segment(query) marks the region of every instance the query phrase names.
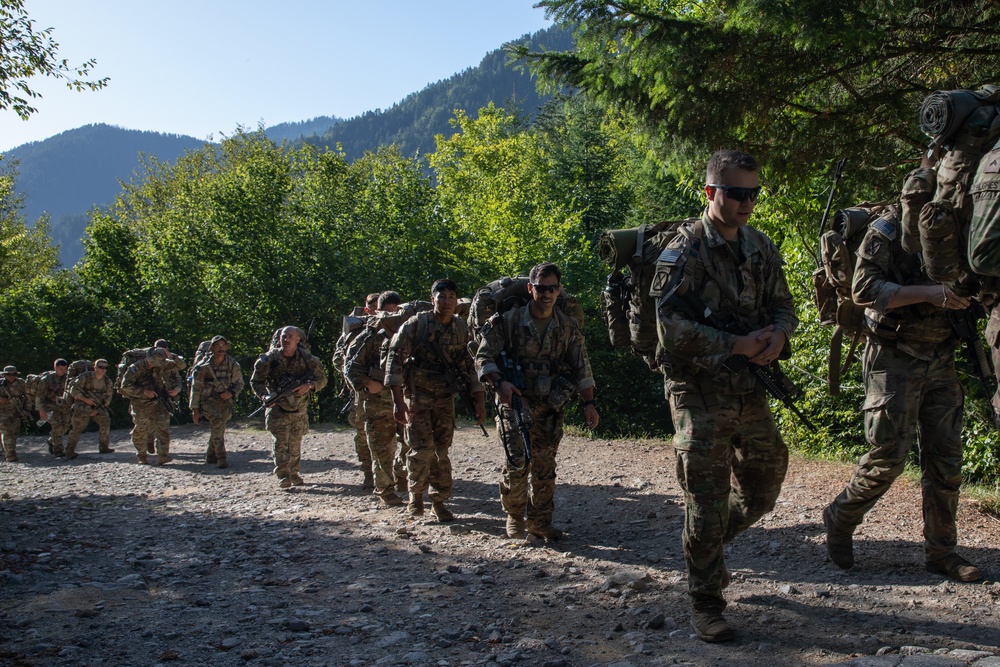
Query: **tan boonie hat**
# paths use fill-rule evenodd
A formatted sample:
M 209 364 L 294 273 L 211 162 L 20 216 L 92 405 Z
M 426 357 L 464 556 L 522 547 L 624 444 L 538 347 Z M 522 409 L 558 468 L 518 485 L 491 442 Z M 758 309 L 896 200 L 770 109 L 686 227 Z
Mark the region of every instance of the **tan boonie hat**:
M 4 367 L 3 372 L 4 375 L 10 374 L 17 375 L 18 371 L 16 367 L 12 365 L 8 365 Z
M 216 335 L 211 339 L 210 344 L 213 345 L 217 342 L 222 341 L 229 342 L 224 336 L 220 335 Z

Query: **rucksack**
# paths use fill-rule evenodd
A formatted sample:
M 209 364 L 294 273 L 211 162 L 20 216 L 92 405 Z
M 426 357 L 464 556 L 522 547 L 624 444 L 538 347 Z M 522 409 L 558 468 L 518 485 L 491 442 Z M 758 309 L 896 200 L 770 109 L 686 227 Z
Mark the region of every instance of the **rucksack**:
M 25 392 L 26 409 L 30 411 L 35 410 L 35 405 L 37 394 L 43 379 L 42 374 L 29 374 L 24 379 L 26 387 Z
M 65 389 L 63 396 L 63 406 L 67 408 L 71 407 L 75 401 L 71 391 L 76 379 L 84 373 L 94 370 L 94 364 L 89 360 L 77 360 L 69 364 L 67 372 L 67 377 Z
M 990 230 L 1000 225 L 995 207 L 981 206 L 977 214 L 975 201 L 989 199 L 996 180 L 978 169 L 982 156 L 995 147 L 1000 131 L 1000 86 L 985 86 L 978 90 L 936 91 L 923 100 L 920 129 L 931 138 L 930 151 L 939 158 L 933 169 L 921 168 L 909 173 L 903 188 L 900 219 L 904 250 L 923 253 L 928 276 L 964 296 L 972 296 L 981 286 L 977 274 L 1000 275 L 1000 266 L 981 259 L 989 254 Z M 978 224 L 975 235 L 970 228 L 974 215 Z
M 526 276 L 506 277 L 495 280 L 478 290 L 471 302 L 467 319 L 470 330 L 470 347 L 480 343 L 480 329 L 495 313 L 502 313 L 514 308 L 523 306 L 529 302 L 530 298 L 527 287 L 530 279 Z M 557 299 L 555 307 L 574 320 L 582 327 L 584 318 L 583 308 L 579 301 L 564 289 Z
M 114 385 L 115 389 L 120 391 L 123 379 L 126 372 L 130 366 L 140 360 L 145 359 L 150 348 L 135 348 L 129 350 L 124 353 L 117 366 L 117 374 Z
M 830 347 L 828 377 L 829 390 L 832 395 L 840 394 L 840 377 L 850 367 L 864 332 L 864 307 L 854 302 L 852 295 L 852 285 L 858 249 L 864 238 L 870 223 L 880 217 L 895 221 L 898 217 L 898 207 L 878 203 L 865 202 L 855 207 L 840 210 L 835 213 L 831 226 L 820 238 L 820 266 L 813 274 L 814 296 L 821 324 L 835 327 Z M 846 360 L 841 364 L 843 339 L 845 334 L 852 337 Z
M 659 255 L 677 235 L 682 224 L 699 222 L 701 218 L 689 218 L 628 229 L 610 230 L 600 236 L 597 252 L 601 260 L 613 268 L 601 297 L 601 304 L 611 343 L 615 347 L 628 347 L 645 361 L 651 370 L 661 373 L 657 359 L 658 346 L 656 302 L 649 294 Z

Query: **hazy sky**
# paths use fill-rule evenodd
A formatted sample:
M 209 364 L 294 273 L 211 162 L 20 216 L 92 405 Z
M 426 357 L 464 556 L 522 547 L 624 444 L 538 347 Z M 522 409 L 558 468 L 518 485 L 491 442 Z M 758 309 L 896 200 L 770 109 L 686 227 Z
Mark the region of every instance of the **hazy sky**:
M 0 151 L 91 123 L 106 123 L 127 128 L 191 135 L 199 139 L 231 133 L 239 125 L 254 128 L 262 120 L 267 126 L 321 116 L 349 117 L 390 105 L 431 83 L 478 64 L 483 56 L 503 43 L 551 25 L 541 9 L 532 8 L 534 0 L 287 0 L 283 2 L 252 0 L 172 0 L 26 0 L 27 10 L 39 29 L 53 26 L 61 57 L 75 65 L 95 57 L 94 77 L 111 77 L 106 90 L 75 93 L 53 78 L 32 78 L 31 85 L 45 96 L 32 104 L 39 110 L 24 122 L 11 110 L 0 111 Z

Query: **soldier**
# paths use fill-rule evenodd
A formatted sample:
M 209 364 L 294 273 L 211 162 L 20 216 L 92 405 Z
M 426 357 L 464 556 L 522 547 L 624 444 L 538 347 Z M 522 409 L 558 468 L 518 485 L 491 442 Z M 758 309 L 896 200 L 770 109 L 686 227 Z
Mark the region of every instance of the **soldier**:
M 16 443 L 20 430 L 20 423 L 22 419 L 30 420 L 30 414 L 25 404 L 26 387 L 24 381 L 18 377 L 19 373 L 16 367 L 11 364 L 3 368 L 3 377 L 0 381 L 0 440 L 2 444 L 5 462 L 17 462 Z
M 731 641 L 736 634 L 722 615 L 726 605 L 722 592 L 729 582 L 723 547 L 774 507 L 787 469 L 788 451 L 774 423 L 766 393 L 749 372 L 732 373 L 722 365 L 731 356 L 740 354 L 759 366 L 775 362 L 798 325 L 794 305 L 783 271 L 783 262 L 774 244 L 761 232 L 747 225 L 760 191 L 757 162 L 749 154 L 723 149 L 711 157 L 704 191 L 709 203 L 700 221 L 684 224 L 658 260 L 650 294 L 659 303 L 657 329 L 665 386 L 674 425 L 677 475 L 685 497 L 685 521 L 682 536 L 693 609 L 692 624 L 699 638 L 707 642 Z M 671 299 L 670 286 L 701 305 L 696 309 L 685 308 Z M 715 314 L 714 325 L 704 320 L 706 309 Z M 729 332 L 732 328 L 751 332 L 742 335 Z
M 392 392 L 394 419 L 405 426 L 405 439 L 410 449 L 407 458 L 409 501 L 407 511 L 414 517 L 423 515 L 423 492 L 428 489 L 433 511 L 440 522 L 453 521 L 454 516 L 445 504 L 452 492 L 452 474 L 449 450 L 453 440 L 455 421 L 454 399 L 457 387 L 448 380 L 448 373 L 461 380 L 468 378 L 468 390 L 475 398 L 475 418 L 480 425 L 485 419 L 484 393 L 467 348 L 470 337 L 467 323 L 454 315 L 458 300 L 456 284 L 448 278 L 434 282 L 431 291 L 432 311 L 420 313 L 403 324 L 391 342 L 386 367 L 386 384 Z
M 374 490 L 373 464 L 365 430 L 365 420 L 362 405 L 362 398 L 359 393 L 352 391 L 350 412 L 348 418 L 348 422 L 355 430 L 354 443 L 357 456 L 363 472 L 363 490 L 370 491 Z M 342 373 L 347 359 L 347 352 L 351 342 L 363 331 L 365 326 L 376 313 L 380 293 L 375 292 L 367 295 L 365 299 L 364 316 L 356 328 L 349 331 L 345 330 L 337 341 L 332 359 L 333 368 Z
M 395 491 L 396 486 L 393 474 L 393 463 L 397 425 L 393 415 L 391 392 L 384 390 L 385 364 L 392 335 L 381 325 L 385 318 L 377 316 L 368 320 L 366 331 L 356 337 L 349 346 L 344 367 L 345 378 L 356 394 L 361 397 L 364 430 L 372 461 L 374 492 L 382 506 L 394 507 L 403 503 Z M 377 308 L 382 313 L 390 314 L 398 311 L 401 300 L 399 294 L 393 291 L 388 291 L 379 296 Z
M 110 420 L 108 410 L 113 391 L 113 382 L 106 376 L 109 365 L 107 359 L 97 359 L 93 371 L 87 371 L 70 381 L 67 391 L 74 399 L 70 410 L 70 426 L 65 452 L 67 460 L 77 458 L 76 448 L 80 437 L 92 419 L 98 426 L 98 435 L 99 453 L 114 453 L 114 449 L 110 447 Z
M 962 473 L 962 445 L 961 434 L 964 394 L 954 367 L 955 338 L 948 313 L 968 307 L 970 301 L 927 277 L 921 255 L 903 251 L 896 217 L 891 213 L 871 222 L 859 250 L 852 288 L 853 301 L 865 306 L 866 346 L 863 357 L 863 372 L 866 394 L 864 409 L 865 435 L 871 450 L 862 457 L 845 488 L 823 512 L 829 558 L 845 570 L 854 565 L 853 534 L 865 515 L 887 491 L 902 472 L 912 447 L 919 442 L 922 477 L 925 569 L 960 582 L 982 580 L 981 570 L 954 552 L 957 542 L 956 518 Z
M 594 382 L 582 331 L 576 321 L 554 307 L 561 290 L 561 272 L 554 263 L 536 265 L 529 273 L 528 291 L 531 300 L 527 305 L 494 315 L 483 327 L 475 363 L 480 379 L 493 385 L 499 403 L 497 419 L 498 431 L 511 460 L 505 461 L 500 486 L 500 500 L 507 514 L 506 531 L 509 537 L 523 538 L 527 532 L 548 539 L 558 540 L 563 532 L 552 524 L 556 470 L 556 454 L 563 432 L 563 407 L 575 392 L 580 392 L 587 427 L 594 430 L 600 421 L 594 398 Z M 524 443 L 511 408 L 512 396 L 520 396 L 528 425 L 531 460 L 526 466 Z
M 321 362 L 300 344 L 305 336 L 299 327 L 287 326 L 281 330 L 280 339 L 281 347 L 270 349 L 256 361 L 251 381 L 253 391 L 267 407 L 265 414 L 265 424 L 273 439 L 274 474 L 278 477 L 280 490 L 305 483 L 300 475 L 301 440 L 308 431 L 308 417 L 307 410 L 311 393 L 322 390 L 328 380 Z
M 214 464 L 219 468 L 228 468 L 224 438 L 226 425 L 233 414 L 233 406 L 244 386 L 244 382 L 240 365 L 233 357 L 228 354 L 229 343 L 224 336 L 218 335 L 211 339 L 211 356 L 195 366 L 192 372 L 189 405 L 192 411 L 192 422 L 198 424 L 204 415 L 212 426 L 205 463 Z
M 117 367 L 117 375 L 115 387 L 121 393 L 121 385 L 127 370 L 134 363 L 146 357 L 150 350 L 159 348 L 165 351 L 168 359 L 172 360 L 172 366 L 178 373 L 186 368 L 186 363 L 182 356 L 170 352 L 168 342 L 164 339 L 157 339 L 151 348 L 133 348 L 124 353 Z M 156 430 L 151 430 L 148 435 L 146 450 L 148 454 L 156 454 L 155 446 Z M 132 407 L 130 401 L 130 413 Z
M 132 364 L 125 373 L 121 387 L 121 394 L 131 401 L 130 411 L 135 425 L 131 433 L 133 444 L 136 450 L 138 463 L 143 464 L 147 462 L 148 443 L 151 435 L 155 436 L 156 443 L 157 465 L 163 465 L 173 460 L 169 453 L 169 422 L 175 407 L 174 399 L 181 391 L 182 383 L 177 363 L 164 347 L 153 347 L 146 357 Z
M 57 457 L 65 456 L 63 438 L 69 427 L 69 408 L 63 405 L 67 382 L 68 362 L 61 358 L 54 361 L 53 370 L 43 374 L 37 390 L 35 407 L 39 414 L 41 421 L 48 421 L 51 429 L 48 444 L 49 453 Z

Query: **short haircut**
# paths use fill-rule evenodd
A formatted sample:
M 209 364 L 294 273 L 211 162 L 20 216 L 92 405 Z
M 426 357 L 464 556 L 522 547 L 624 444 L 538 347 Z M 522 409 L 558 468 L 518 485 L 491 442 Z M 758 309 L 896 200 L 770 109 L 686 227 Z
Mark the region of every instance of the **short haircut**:
M 451 290 L 457 294 L 458 292 L 457 284 L 449 278 L 437 279 L 432 285 L 431 290 L 432 295 L 445 290 Z
M 54 363 L 54 367 L 64 366 L 68 366 L 69 364 L 66 359 L 60 358 L 56 359 Z
M 105 367 L 109 366 L 107 359 L 101 358 L 100 358 L 94 361 L 95 368 L 99 365 L 103 363 Z
M 373 292 L 368 294 L 365 299 L 365 306 L 372 305 L 376 305 L 381 294 L 377 292 Z
M 157 339 L 154 344 L 153 347 L 157 348 L 161 348 L 169 350 L 169 346 L 168 342 L 164 339 Z
M 379 295 L 377 307 L 379 310 L 383 310 L 386 305 L 399 305 L 403 303 L 398 292 L 390 290 L 387 290 Z
M 741 151 L 724 149 L 712 155 L 708 163 L 706 171 L 706 184 L 717 183 L 721 184 L 727 172 L 734 168 L 755 172 L 759 171 L 760 166 L 752 155 Z
M 537 265 L 532 268 L 529 273 L 529 281 L 536 284 L 538 279 L 548 277 L 554 275 L 557 281 L 561 281 L 561 272 L 556 264 L 549 262 L 545 262 Z

